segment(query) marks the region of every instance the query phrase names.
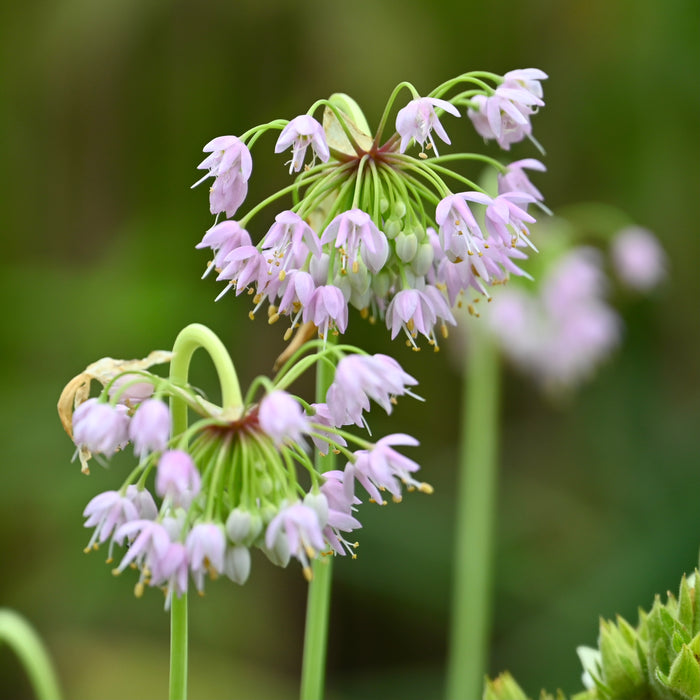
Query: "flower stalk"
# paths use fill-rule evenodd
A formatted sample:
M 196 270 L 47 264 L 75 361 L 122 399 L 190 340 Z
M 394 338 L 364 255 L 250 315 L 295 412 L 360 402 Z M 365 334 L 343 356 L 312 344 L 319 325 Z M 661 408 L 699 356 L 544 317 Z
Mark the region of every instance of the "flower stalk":
M 14 651 L 27 674 L 31 685 L 36 695 L 39 700 L 61 700 L 61 694 L 57 678 L 47 651 L 42 641 L 36 632 L 24 618 L 17 613 L 9 609 L 0 609 L 0 644 L 5 643 Z
M 485 333 L 475 324 L 466 355 L 465 380 L 463 395 L 461 441 L 460 446 L 452 598 L 452 612 L 448 654 L 447 687 L 446 698 L 481 698 L 483 679 L 486 668 L 491 613 L 492 554 L 494 534 L 497 482 L 497 456 L 500 370 L 498 355 Z
M 331 557 L 323 557 L 314 562 L 312 568 L 313 576 L 308 589 L 300 695 L 300 700 L 321 700 L 324 694 L 329 616 L 333 561 Z M 323 402 L 334 378 L 333 367 L 323 362 L 319 362 L 316 367 L 316 402 Z M 315 463 L 317 472 L 321 473 L 333 470 L 335 466 L 335 454 L 330 449 L 326 455 L 316 454 Z

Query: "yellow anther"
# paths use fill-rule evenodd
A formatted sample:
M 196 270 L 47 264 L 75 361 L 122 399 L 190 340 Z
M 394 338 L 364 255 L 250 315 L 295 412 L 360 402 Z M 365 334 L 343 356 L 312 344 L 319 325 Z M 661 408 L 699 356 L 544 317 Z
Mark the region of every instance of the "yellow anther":
M 135 597 L 139 598 L 142 597 L 144 590 L 144 586 L 142 582 L 138 582 L 135 586 L 134 589 L 134 593 Z
M 418 487 L 421 492 L 429 495 L 433 493 L 434 491 L 433 487 L 429 484 L 425 482 L 423 482 Z
M 258 293 L 258 294 L 255 295 L 253 299 L 253 303 L 258 304 L 262 301 L 263 297 L 263 295 Z
M 307 582 L 312 582 L 311 581 L 313 577 L 312 571 L 310 567 L 307 566 L 303 568 L 303 574 Z
M 392 496 L 392 501 L 397 504 L 401 502 L 402 500 L 401 496 L 397 496 L 396 495 Z
M 248 316 L 250 320 L 254 320 L 254 310 L 253 312 L 252 310 L 248 312 Z
M 283 337 L 285 341 L 288 341 L 291 337 L 293 333 L 293 328 L 289 327 L 285 332 Z
M 275 323 L 279 320 L 280 316 L 278 313 L 273 313 L 275 314 L 270 315 L 268 319 L 268 323 L 271 325 Z
M 367 319 L 367 318 L 369 314 L 369 309 L 366 307 L 364 307 L 364 308 L 360 310 L 360 314 L 363 319 Z
M 283 281 L 285 279 L 286 275 L 286 271 L 283 269 L 281 270 L 280 271 L 278 277 L 279 281 Z
M 255 290 L 251 287 L 252 288 L 248 288 L 247 293 L 249 295 L 253 295 L 255 292 Z
M 444 324 L 442 324 L 441 329 L 441 333 L 443 337 L 443 338 L 447 339 L 449 334 L 447 326 Z
M 408 330 L 412 332 L 413 334 L 414 326 L 414 321 L 413 319 L 409 319 L 406 325 L 407 325 Z
M 423 159 L 427 159 L 428 157 L 428 155 L 424 152 L 420 152 L 418 155 L 419 158 Z
M 352 265 L 352 269 L 353 273 L 357 273 L 359 270 L 359 263 L 355 260 Z

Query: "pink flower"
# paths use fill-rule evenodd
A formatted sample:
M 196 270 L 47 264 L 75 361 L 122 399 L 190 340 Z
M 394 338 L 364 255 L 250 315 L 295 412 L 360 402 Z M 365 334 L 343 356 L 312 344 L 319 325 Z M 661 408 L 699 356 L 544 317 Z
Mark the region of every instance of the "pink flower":
M 152 383 L 148 382 L 134 382 L 136 375 L 132 374 L 126 374 L 115 379 L 111 384 L 108 391 L 108 395 L 111 401 L 118 391 L 119 393 L 118 403 L 123 404 L 130 407 L 138 404 L 146 399 L 151 397 L 154 391 L 154 387 Z M 125 384 L 129 384 L 128 388 L 119 391 Z
M 123 524 L 140 518 L 132 500 L 115 491 L 107 491 L 97 495 L 88 503 L 83 513 L 86 518 L 85 527 L 94 527 L 95 530 L 85 550 L 90 550 L 97 543 L 102 544 Z
M 347 327 L 348 317 L 347 301 L 338 287 L 331 285 L 324 285 L 316 288 L 309 299 L 308 303 L 304 310 L 303 317 L 304 322 L 312 321 L 318 329 L 321 337 L 326 338 L 328 334 L 329 329 L 335 326 L 340 333 L 344 333 Z
M 179 597 L 188 591 L 188 555 L 185 545 L 180 542 L 171 542 L 160 558 L 154 560 L 150 581 L 151 586 L 164 587 L 166 594 L 165 609 L 169 611 L 173 595 Z
M 129 423 L 129 436 L 134 446 L 134 452 L 137 457 L 145 457 L 149 452 L 165 450 L 169 440 L 171 420 L 170 411 L 167 405 L 158 399 L 150 399 L 141 403 Z
M 301 170 L 307 149 L 311 145 L 314 155 L 314 161 L 317 156 L 324 163 L 330 159 L 330 153 L 322 125 L 315 119 L 309 115 L 301 115 L 291 120 L 282 131 L 275 146 L 275 153 L 280 153 L 292 146 L 292 159 L 290 163 L 290 174 Z
M 201 593 L 204 588 L 204 576 L 207 572 L 213 578 L 224 571 L 224 562 L 226 543 L 223 529 L 218 525 L 211 523 L 199 523 L 193 527 L 187 536 L 185 544 L 191 571 L 197 589 Z
M 197 249 L 208 248 L 215 254 L 212 262 L 208 265 L 203 277 L 204 277 L 213 269 L 219 270 L 223 267 L 225 259 L 229 253 L 239 247 L 253 245 L 249 233 L 239 225 L 238 222 L 227 220 L 215 225 L 206 232 L 200 243 L 195 246 Z
M 529 116 L 545 103 L 542 100 L 542 89 L 539 81 L 548 76 L 537 69 L 524 69 L 507 72 L 504 77 L 504 81 L 491 96 L 478 95 L 472 98 L 468 114 L 479 134 L 486 140 L 495 139 L 501 148 L 509 150 L 511 144 L 530 136 L 532 129 Z
M 416 385 L 417 381 L 403 370 L 397 361 L 386 355 L 378 354 L 370 356 L 356 354 L 343 357 L 338 364 L 333 382 L 328 390 L 326 398 L 329 411 L 336 425 L 340 426 L 353 423 L 361 427 L 364 421 L 362 412 L 370 409 L 370 398 L 380 404 L 389 415 L 392 410 L 392 397 L 410 393 L 406 387 Z
M 375 275 L 385 265 L 389 252 L 389 248 L 387 238 L 377 227 L 367 213 L 359 209 L 352 209 L 342 213 L 334 218 L 325 230 L 321 238 L 321 244 L 333 243 L 334 247 L 342 249 L 343 255 L 343 268 L 346 260 L 350 260 L 353 267 L 353 271 L 357 272 L 357 258 L 359 253 L 367 268 Z
M 243 142 L 234 136 L 220 136 L 211 141 L 204 147 L 203 152 L 212 152 L 209 156 L 198 165 L 198 169 L 208 169 L 209 173 L 192 186 L 193 188 L 209 177 L 214 177 L 215 181 L 210 190 L 210 209 L 212 214 L 218 214 L 225 211 L 228 218 L 232 217 L 247 195 L 248 181 L 252 172 L 252 158 L 250 152 Z
M 187 509 L 199 493 L 201 486 L 201 478 L 198 470 L 189 454 L 180 450 L 169 450 L 161 455 L 158 465 L 155 483 L 156 493 L 163 498 L 169 499 L 173 506 Z
M 265 537 L 265 543 L 268 549 L 273 550 L 278 539 L 286 540 L 289 552 L 302 563 L 305 577 L 310 581 L 311 571 L 309 564 L 309 557 L 313 558 L 326 547 L 322 532 L 322 526 L 315 510 L 298 501 L 292 505 L 282 508 L 269 524 Z
M 466 201 L 468 192 L 446 196 L 436 207 L 436 222 L 440 228 L 440 241 L 442 249 L 453 261 L 458 258 L 463 259 L 468 255 L 478 254 L 483 250 L 485 243 L 484 235 Z
M 419 469 L 419 465 L 394 450 L 392 445 L 404 445 L 415 446 L 419 444 L 417 440 L 411 436 L 404 434 L 392 434 L 381 439 L 369 450 L 360 450 L 355 453 L 355 461 L 348 464 L 346 468 L 346 479 L 357 479 L 374 501 L 380 504 L 385 503 L 380 492 L 386 490 L 390 492 L 396 501 L 401 499 L 401 482 L 412 488 L 417 488 L 421 490 L 426 490 L 430 488 L 412 478 L 411 474 Z
M 321 243 L 318 236 L 308 224 L 297 214 L 291 211 L 284 211 L 276 216 L 275 222 L 268 231 L 262 242 L 262 251 L 271 267 L 270 272 L 277 268 L 279 272 L 285 272 L 289 267 L 296 268 L 303 266 L 310 253 L 317 257 L 321 255 Z
M 116 406 L 101 402 L 95 398 L 91 398 L 79 405 L 75 410 L 72 417 L 73 427 L 73 440 L 78 447 L 86 449 L 93 453 L 100 453 L 109 457 L 128 443 L 128 437 L 129 419 L 126 406 L 120 404 Z
M 535 218 L 526 212 L 527 204 L 535 201 L 534 197 L 528 194 L 510 191 L 492 198 L 488 195 L 476 192 L 466 192 L 459 195 L 470 201 L 474 201 L 486 205 L 485 224 L 488 234 L 504 245 L 516 246 L 520 241 L 533 248 L 533 244 L 529 241 L 529 231 L 526 224 L 535 222 Z M 525 208 L 518 206 L 524 204 Z
M 510 192 L 519 192 L 529 195 L 539 202 L 543 201 L 544 198 L 541 192 L 533 185 L 524 171 L 526 169 L 544 172 L 546 168 L 541 162 L 535 159 L 523 159 L 512 163 L 507 168 L 506 173 L 498 176 L 498 190 L 499 194 L 504 194 Z
M 406 289 L 399 292 L 393 297 L 386 310 L 386 325 L 391 331 L 392 340 L 402 328 L 412 346 L 416 348 L 415 339 L 419 333 L 425 336 L 432 344 L 436 344 L 434 326 L 440 321 L 456 325 L 455 320 L 444 297 L 436 288 L 427 285 L 422 291 L 415 289 Z
M 116 571 L 121 572 L 133 562 L 140 568 L 150 571 L 155 570 L 171 544 L 170 536 L 164 526 L 151 520 L 141 519 L 127 522 L 119 527 L 114 536 L 115 541 L 121 544 L 125 538 L 131 541 L 130 545 Z
M 323 529 L 323 535 L 336 553 L 343 556 L 348 552 L 354 557 L 354 549 L 357 543 L 349 543 L 340 533 L 341 531 L 348 532 L 362 527 L 361 523 L 351 514 L 355 511 L 354 505 L 362 502 L 354 496 L 353 479 L 349 479 L 349 488 L 345 483 L 346 472 L 338 470 L 324 472 L 325 481 L 320 490 L 327 502 L 327 516 L 325 525 Z
M 425 97 L 415 99 L 399 111 L 396 121 L 396 129 L 401 137 L 400 152 L 404 153 L 412 138 L 423 147 L 427 139 L 437 156 L 438 154 L 431 131 L 433 131 L 447 144 L 451 143 L 435 112 L 435 108 L 439 108 L 455 116 L 460 117 L 459 110 L 449 102 L 441 99 Z
M 322 426 L 331 427 L 340 427 L 341 424 L 336 423 L 326 403 L 314 403 L 310 406 L 317 412 L 308 419 L 311 425 L 311 438 L 316 448 L 323 454 L 327 454 L 331 448 L 328 439 L 329 437 L 337 444 L 346 447 L 347 443 L 343 437 L 329 431 L 324 430 Z
M 265 433 L 278 445 L 288 442 L 303 443 L 303 435 L 309 431 L 308 420 L 299 403 L 287 392 L 280 390 L 275 390 L 265 396 L 261 401 L 258 415 L 260 426 Z
M 265 258 L 261 252 L 254 245 L 243 245 L 229 252 L 225 259 L 226 264 L 217 277 L 217 281 L 228 280 L 230 284 L 218 295 L 217 300 L 223 296 L 231 287 L 235 287 L 237 297 L 252 283 L 262 285 L 267 280 L 268 270 Z
M 612 261 L 616 272 L 622 282 L 632 289 L 642 292 L 648 292 L 663 280 L 666 275 L 666 256 L 656 237 L 649 231 L 643 228 L 632 226 L 619 231 L 613 239 L 611 246 Z

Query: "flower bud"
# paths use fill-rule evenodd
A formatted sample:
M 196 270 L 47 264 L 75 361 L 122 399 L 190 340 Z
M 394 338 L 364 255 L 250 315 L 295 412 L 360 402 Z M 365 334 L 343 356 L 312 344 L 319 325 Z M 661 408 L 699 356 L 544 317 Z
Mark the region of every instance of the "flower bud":
M 251 565 L 251 557 L 249 549 L 244 546 L 236 546 L 227 549 L 225 556 L 224 569 L 225 574 L 234 582 L 243 585 L 249 577 Z
M 414 273 L 418 276 L 426 275 L 432 265 L 434 257 L 434 251 L 430 242 L 420 243 L 416 254 L 411 263 L 411 267 Z
M 416 237 L 411 233 L 402 232 L 397 235 L 395 240 L 396 254 L 403 262 L 408 263 L 413 259 L 417 251 L 418 243 Z

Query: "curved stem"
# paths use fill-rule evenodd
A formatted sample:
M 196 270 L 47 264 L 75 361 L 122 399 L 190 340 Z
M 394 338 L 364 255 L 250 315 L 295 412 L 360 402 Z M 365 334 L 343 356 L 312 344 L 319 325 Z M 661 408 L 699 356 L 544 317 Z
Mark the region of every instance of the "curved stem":
M 32 687 L 39 700 L 60 700 L 61 696 L 57 678 L 47 651 L 42 641 L 36 632 L 22 616 L 10 609 L 0 609 L 0 643 L 5 642 L 15 652 L 28 676 Z
M 173 347 L 173 355 L 170 367 L 170 379 L 175 385 L 187 386 L 190 362 L 195 351 L 201 347 L 208 352 L 215 366 L 221 387 L 223 409 L 242 407 L 242 398 L 239 383 L 232 360 L 219 338 L 208 328 L 200 324 L 190 324 L 178 334 Z M 188 654 L 188 610 L 187 593 L 180 596 L 174 595 L 171 602 L 170 686 L 169 700 L 185 700 L 187 696 Z M 187 428 L 187 405 L 181 397 L 173 395 L 170 402 L 172 421 L 172 433 L 174 437 L 185 432 Z
M 454 563 L 451 627 L 448 651 L 447 698 L 477 698 L 482 696 L 483 679 L 486 668 L 490 621 L 492 547 L 496 505 L 499 381 L 500 370 L 497 352 L 478 323 L 472 325 L 465 374 L 466 386 L 463 393 L 462 421 Z
M 325 671 L 332 572 L 332 557 L 321 557 L 315 559 L 312 566 L 313 577 L 309 584 L 305 630 L 300 700 L 322 700 L 324 693 Z M 324 402 L 327 391 L 333 380 L 335 368 L 331 363 L 319 362 L 316 369 L 316 401 L 320 403 Z M 316 454 L 315 463 L 317 471 L 321 473 L 335 469 L 335 455 L 330 449 L 327 455 Z M 333 342 L 334 336 L 329 336 L 328 343 Z

